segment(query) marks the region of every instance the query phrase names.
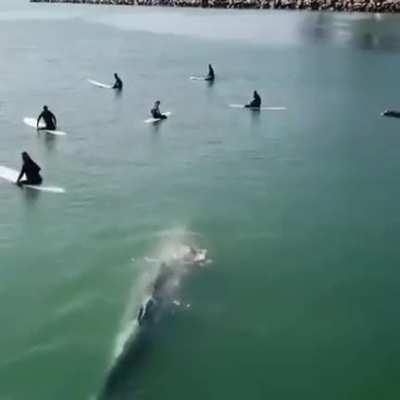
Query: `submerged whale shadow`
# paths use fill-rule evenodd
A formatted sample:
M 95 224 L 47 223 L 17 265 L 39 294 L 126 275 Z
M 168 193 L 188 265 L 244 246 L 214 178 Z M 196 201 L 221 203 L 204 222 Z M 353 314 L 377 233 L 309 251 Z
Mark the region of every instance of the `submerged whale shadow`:
M 160 340 L 165 328 L 165 324 L 169 321 L 169 317 L 173 315 L 175 307 L 173 300 L 177 291 L 174 282 L 182 275 L 177 275 L 176 271 L 162 264 L 157 276 L 152 285 L 151 297 L 141 306 L 138 315 L 136 316 L 137 330 L 125 344 L 121 353 L 114 361 L 113 365 L 109 371 L 102 390 L 99 399 L 104 400 L 109 400 L 116 396 L 116 398 L 121 399 L 121 390 L 128 392 L 127 398 L 131 398 L 133 392 L 137 391 L 137 372 L 143 368 L 147 357 L 154 347 L 154 344 Z
M 127 386 L 134 391 L 136 386 L 135 373 L 138 369 L 143 367 L 146 357 L 156 339 L 157 333 L 152 329 L 148 329 L 148 327 L 142 327 L 137 336 L 129 343 L 127 343 L 123 352 L 115 361 L 114 365 L 109 372 L 101 393 L 98 399 L 101 400 L 109 400 Z M 129 390 L 131 396 L 133 391 Z

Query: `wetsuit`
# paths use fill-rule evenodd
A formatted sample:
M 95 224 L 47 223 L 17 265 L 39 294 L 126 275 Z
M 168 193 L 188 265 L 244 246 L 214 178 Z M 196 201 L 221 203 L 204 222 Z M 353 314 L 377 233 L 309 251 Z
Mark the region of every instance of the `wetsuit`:
M 116 77 L 116 80 L 114 84 L 113 89 L 122 90 L 123 86 L 122 80 L 118 77 Z
M 392 110 L 388 110 L 384 111 L 382 115 L 385 116 L 389 117 L 400 118 L 400 111 Z
M 40 128 L 38 129 L 55 130 L 56 128 L 57 122 L 55 117 L 53 113 L 52 112 L 48 110 L 44 110 L 39 116 L 37 120 L 38 124 L 42 118 L 43 119 L 45 123 L 46 127 L 44 128 Z
M 205 80 L 210 81 L 214 81 L 215 79 L 215 74 L 213 69 L 212 66 L 209 66 L 209 71 L 207 77 L 206 76 Z
M 254 93 L 254 99 L 247 105 L 245 106 L 248 108 L 260 108 L 261 104 L 261 98 L 258 93 Z
M 153 118 L 158 119 L 167 119 L 167 116 L 162 114 L 161 113 L 158 106 L 155 105 L 151 110 L 151 114 Z
M 22 169 L 18 178 L 18 183 L 24 185 L 40 185 L 42 182 L 42 178 L 39 173 L 40 169 L 41 169 L 34 161 L 30 160 L 25 162 L 24 163 Z M 23 176 L 24 174 L 26 178 L 26 179 L 22 181 L 20 180 Z

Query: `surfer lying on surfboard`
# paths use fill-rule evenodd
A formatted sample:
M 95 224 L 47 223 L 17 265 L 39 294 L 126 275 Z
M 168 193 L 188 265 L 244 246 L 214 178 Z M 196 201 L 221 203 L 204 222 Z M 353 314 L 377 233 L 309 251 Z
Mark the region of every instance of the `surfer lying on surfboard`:
M 23 163 L 21 171 L 16 182 L 17 186 L 28 185 L 40 185 L 42 182 L 42 178 L 39 173 L 41 169 L 31 158 L 27 152 L 22 152 L 22 159 Z M 26 180 L 21 180 L 25 174 Z
M 122 90 L 123 86 L 123 82 L 122 81 L 118 75 L 117 73 L 114 74 L 115 82 L 112 88 L 118 90 Z
M 158 99 L 154 104 L 154 105 L 150 112 L 153 118 L 156 119 L 167 119 L 167 116 L 161 113 L 159 107 L 161 103 Z
M 253 100 L 248 104 L 244 106 L 247 108 L 260 108 L 261 106 L 261 98 L 257 91 L 254 91 L 253 96 Z
M 37 130 L 56 130 L 57 125 L 57 121 L 55 115 L 50 111 L 46 105 L 44 107 L 43 105 L 43 110 L 39 116 L 37 120 Z M 45 123 L 45 127 L 40 127 L 39 125 L 42 118 Z
M 392 117 L 396 118 L 400 118 L 400 111 L 392 110 L 386 110 L 380 114 L 383 116 Z

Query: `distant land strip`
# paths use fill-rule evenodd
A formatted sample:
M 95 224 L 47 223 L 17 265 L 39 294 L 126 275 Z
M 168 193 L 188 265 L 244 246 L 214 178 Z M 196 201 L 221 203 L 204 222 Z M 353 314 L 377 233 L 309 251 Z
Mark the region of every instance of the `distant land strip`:
M 140 6 L 188 7 L 197 8 L 240 9 L 266 9 L 307 10 L 320 11 L 324 10 L 329 11 L 359 12 L 382 13 L 396 13 L 400 12 L 400 0 L 387 0 L 383 1 L 365 0 L 360 0 L 356 1 L 352 0 L 29 0 L 33 3 L 63 3 L 84 4 L 107 5 Z

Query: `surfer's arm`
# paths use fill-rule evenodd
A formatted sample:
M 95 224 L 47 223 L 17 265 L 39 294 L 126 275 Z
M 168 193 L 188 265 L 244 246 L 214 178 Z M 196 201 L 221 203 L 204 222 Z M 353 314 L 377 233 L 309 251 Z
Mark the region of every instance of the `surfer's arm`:
M 122 81 L 117 79 L 114 84 L 112 88 L 115 89 L 121 89 L 122 85 Z
M 54 114 L 52 114 L 52 118 L 54 126 L 55 127 L 57 127 L 57 120 Z
M 39 125 L 40 121 L 43 117 L 43 113 L 42 113 L 38 116 L 37 121 L 37 129 L 39 129 Z
M 23 176 L 25 172 L 25 167 L 23 166 L 19 175 L 17 179 L 16 184 L 20 184 L 19 183 Z

